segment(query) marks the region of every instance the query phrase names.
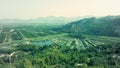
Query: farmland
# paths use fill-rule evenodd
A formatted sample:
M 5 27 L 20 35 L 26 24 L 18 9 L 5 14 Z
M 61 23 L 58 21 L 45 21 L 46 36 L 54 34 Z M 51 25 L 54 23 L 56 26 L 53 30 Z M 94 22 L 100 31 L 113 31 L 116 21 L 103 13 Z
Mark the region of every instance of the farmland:
M 119 43 L 120 38 L 116 37 L 102 36 L 89 35 L 77 34 L 71 34 L 63 32 L 55 31 L 53 30 L 54 28 L 62 26 L 63 25 L 56 25 L 58 26 L 50 25 L 44 25 L 44 26 L 40 24 L 36 25 L 32 24 L 33 25 L 21 25 L 17 26 L 13 24 L 12 25 L 12 26 L 7 25 L 0 27 L 2 28 L 0 34 L 0 67 L 5 68 L 68 68 L 66 67 L 73 68 L 97 68 L 95 67 L 104 68 L 111 68 L 109 67 L 116 68 L 114 67 L 119 68 L 119 64 L 120 62 L 119 57 L 120 59 L 119 55 L 120 41 Z

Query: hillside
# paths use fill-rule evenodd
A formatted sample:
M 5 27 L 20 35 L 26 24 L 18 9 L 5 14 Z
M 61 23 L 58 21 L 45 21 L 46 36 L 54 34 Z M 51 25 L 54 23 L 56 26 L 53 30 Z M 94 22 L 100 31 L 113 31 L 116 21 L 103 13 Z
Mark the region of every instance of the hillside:
M 79 34 L 77 33 L 82 34 L 86 34 L 95 35 L 110 36 L 120 36 L 120 16 L 105 16 L 107 17 L 94 18 L 96 17 L 87 18 L 80 20 L 72 22 L 69 23 L 62 27 L 58 29 L 59 28 L 55 29 L 53 30 L 68 32 L 68 33 L 72 33 Z

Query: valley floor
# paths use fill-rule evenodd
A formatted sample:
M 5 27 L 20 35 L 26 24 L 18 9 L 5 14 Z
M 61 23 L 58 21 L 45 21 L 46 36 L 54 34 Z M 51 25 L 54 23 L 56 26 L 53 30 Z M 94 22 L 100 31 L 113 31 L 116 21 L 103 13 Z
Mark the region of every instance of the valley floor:
M 120 42 L 120 38 L 114 37 L 104 36 L 86 35 L 82 35 L 78 34 L 74 35 L 70 35 L 69 33 L 56 32 L 51 30 L 45 29 L 47 30 L 42 30 L 42 29 L 38 31 L 36 27 L 33 28 L 29 27 L 19 27 L 15 27 L 17 28 L 8 29 L 8 31 L 2 30 L 3 32 L 0 33 L 0 68 L 120 68 Z

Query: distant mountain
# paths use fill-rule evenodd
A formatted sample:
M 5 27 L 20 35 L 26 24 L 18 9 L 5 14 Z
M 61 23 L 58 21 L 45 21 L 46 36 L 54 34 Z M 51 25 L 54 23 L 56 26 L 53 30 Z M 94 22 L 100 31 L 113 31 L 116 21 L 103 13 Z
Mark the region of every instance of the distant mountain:
M 88 34 L 97 35 L 112 36 L 120 36 L 120 16 L 105 16 L 107 17 L 102 17 L 98 18 L 94 17 L 88 18 L 84 18 L 84 19 L 72 22 L 71 22 L 60 28 L 54 29 L 55 30 L 62 31 L 70 33 L 79 34 Z
M 18 19 L 0 19 L 0 24 L 3 23 L 50 23 L 61 24 L 59 23 L 64 24 L 65 24 L 70 22 L 79 20 L 87 17 L 71 17 L 73 18 L 61 17 L 49 16 L 47 17 L 41 17 L 33 19 L 24 20 Z

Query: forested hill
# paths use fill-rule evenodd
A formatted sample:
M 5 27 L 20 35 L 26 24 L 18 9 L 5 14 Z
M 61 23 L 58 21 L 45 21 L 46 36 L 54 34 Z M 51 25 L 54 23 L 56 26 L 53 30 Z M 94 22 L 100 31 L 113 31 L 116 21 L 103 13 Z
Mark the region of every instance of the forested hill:
M 68 32 L 68 33 L 72 33 L 79 34 L 77 33 L 82 34 L 89 34 L 96 35 L 111 36 L 120 36 L 120 16 L 105 16 L 107 17 L 94 18 L 96 17 L 87 18 L 73 22 L 71 22 L 60 28 L 55 29 L 53 30 Z

